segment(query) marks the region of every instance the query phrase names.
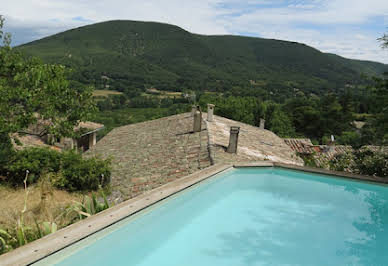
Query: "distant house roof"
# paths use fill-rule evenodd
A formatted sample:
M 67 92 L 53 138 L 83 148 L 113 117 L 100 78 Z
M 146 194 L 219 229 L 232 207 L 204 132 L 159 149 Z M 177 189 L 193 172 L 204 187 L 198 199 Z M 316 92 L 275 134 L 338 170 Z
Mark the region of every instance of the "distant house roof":
M 314 149 L 313 145 L 310 139 L 306 138 L 285 138 L 283 139 L 286 144 L 291 147 L 291 149 L 295 151 L 296 152 L 306 154 L 311 154 L 317 151 Z
M 18 133 L 14 134 L 13 135 L 11 139 L 13 140 L 13 145 L 16 150 L 21 150 L 25 148 L 34 147 L 50 148 L 52 149 L 59 150 L 59 148 L 57 147 L 46 144 L 42 139 L 42 138 L 36 135 L 22 134 L 16 134 Z M 17 141 L 14 140 L 17 139 Z
M 207 167 L 214 163 L 242 161 L 253 161 L 268 160 L 303 165 L 303 161 L 296 155 L 294 151 L 272 132 L 214 115 L 214 122 L 205 121 L 207 115 L 203 113 L 202 132 L 192 133 L 193 127 L 193 118 L 190 113 L 184 113 L 150 121 L 115 128 L 86 153 L 85 156 L 97 155 L 104 158 L 113 157 L 112 184 L 112 197 L 118 201 L 130 198 L 148 190 Z M 240 126 L 240 130 L 237 154 L 230 154 L 225 152 L 229 139 L 229 130 L 231 125 Z
M 50 121 L 41 119 L 36 122 L 38 123 L 31 124 L 27 129 L 23 130 L 22 129 L 23 133 L 34 135 L 42 136 L 42 135 L 46 134 L 46 127 L 50 125 Z M 81 130 L 87 132 L 93 132 L 101 129 L 105 127 L 104 126 L 103 124 L 96 123 L 94 122 L 86 121 L 84 122 L 79 122 L 79 124 L 78 125 L 74 127 L 74 131 L 78 131 Z
M 29 126 L 28 128 L 18 133 L 12 135 L 13 138 L 19 140 L 14 142 L 14 147 L 18 150 L 29 147 L 47 147 L 58 150 L 62 148 L 51 145 L 48 145 L 44 140 L 47 135 L 46 127 L 51 123 L 47 120 L 38 120 L 38 122 Z M 87 122 L 80 122 L 78 126 L 74 127 L 74 131 L 80 131 L 82 136 L 86 135 L 104 128 L 104 125 L 98 123 L 86 121 Z M 19 141 L 22 145 L 18 145 Z
M 367 122 L 361 121 L 354 121 L 350 123 L 352 124 L 351 125 L 358 129 L 359 129 L 363 128 L 366 123 Z
M 87 134 L 88 133 L 94 132 L 100 130 L 104 128 L 104 125 L 102 124 L 97 123 L 88 121 L 84 121 L 86 122 L 80 122 L 74 129 L 75 131 L 79 131 L 80 130 Z

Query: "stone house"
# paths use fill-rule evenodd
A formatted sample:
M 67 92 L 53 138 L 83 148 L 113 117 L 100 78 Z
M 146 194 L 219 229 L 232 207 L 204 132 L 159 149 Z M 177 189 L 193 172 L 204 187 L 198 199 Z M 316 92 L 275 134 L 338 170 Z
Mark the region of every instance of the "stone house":
M 14 142 L 14 147 L 18 150 L 28 147 L 46 147 L 58 150 L 64 150 L 76 148 L 82 151 L 86 151 L 96 144 L 96 135 L 98 131 L 104 128 L 104 125 L 98 123 L 90 122 L 80 122 L 79 125 L 74 128 L 74 132 L 80 132 L 80 137 L 76 138 L 69 138 L 63 137 L 59 138 L 47 133 L 46 128 L 48 122 L 41 120 L 36 123 L 30 126 L 26 129 L 18 133 L 13 135 L 13 139 L 18 140 Z

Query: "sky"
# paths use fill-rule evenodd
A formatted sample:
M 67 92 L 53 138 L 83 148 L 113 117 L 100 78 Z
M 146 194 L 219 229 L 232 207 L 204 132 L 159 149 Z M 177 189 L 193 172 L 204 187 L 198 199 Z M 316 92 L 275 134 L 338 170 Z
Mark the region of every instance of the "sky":
M 17 45 L 38 39 L 79 26 L 110 20 L 121 19 L 162 22 L 176 25 L 186 30 L 194 33 L 212 35 L 231 34 L 293 41 L 307 44 L 324 52 L 333 53 L 349 58 L 376 61 L 388 64 L 388 49 L 383 50 L 376 39 L 388 32 L 388 0 L 382 0 L 234 0 L 84 0 L 1 0 L 0 13 L 6 20 L 5 30 L 11 33 L 13 37 L 13 45 Z

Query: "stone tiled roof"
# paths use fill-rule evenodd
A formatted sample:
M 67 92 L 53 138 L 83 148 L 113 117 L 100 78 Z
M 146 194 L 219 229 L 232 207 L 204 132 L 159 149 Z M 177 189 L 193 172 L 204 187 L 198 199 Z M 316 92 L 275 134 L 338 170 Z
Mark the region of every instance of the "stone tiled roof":
M 214 115 L 214 122 L 206 122 L 206 114 L 203 113 L 202 132 L 192 133 L 193 123 L 193 118 L 189 112 L 146 122 L 128 125 L 114 129 L 87 152 L 85 156 L 97 155 L 103 158 L 112 157 L 113 164 L 112 177 L 112 200 L 121 201 L 135 196 L 146 191 L 209 166 L 214 163 L 227 162 L 271 160 L 281 162 L 303 165 L 303 162 L 282 139 L 269 131 Z M 237 154 L 230 154 L 225 152 L 229 139 L 229 129 L 231 125 L 240 126 L 239 144 Z
M 313 145 L 310 139 L 292 138 L 285 138 L 283 139 L 286 144 L 291 147 L 291 149 L 298 153 L 311 154 L 315 152 L 315 150 L 313 147 Z
M 112 181 L 113 199 L 120 201 L 133 197 L 145 191 L 156 187 L 168 182 L 195 172 L 211 165 L 209 154 L 207 148 L 207 134 L 205 122 L 202 123 L 203 131 L 192 134 L 193 119 L 189 113 L 186 113 L 149 121 L 120 127 L 113 130 L 86 153 L 87 156 L 92 155 L 98 155 L 104 158 L 112 157 L 113 162 Z
M 302 159 L 298 157 L 294 151 L 289 146 L 285 144 L 283 140 L 271 131 L 263 129 L 222 117 L 218 116 L 214 116 L 214 122 L 207 122 L 209 137 L 209 145 L 212 156 L 215 163 L 222 162 L 255 161 L 267 160 L 291 164 L 302 165 L 304 164 Z M 230 154 L 225 152 L 226 149 L 229 143 L 230 126 L 236 126 L 240 127 L 240 131 L 238 141 L 238 145 L 237 154 Z

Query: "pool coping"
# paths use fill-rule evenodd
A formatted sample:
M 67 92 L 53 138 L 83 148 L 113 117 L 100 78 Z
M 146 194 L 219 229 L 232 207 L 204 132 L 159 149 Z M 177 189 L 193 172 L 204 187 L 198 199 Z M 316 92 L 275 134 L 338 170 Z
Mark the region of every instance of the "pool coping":
M 32 242 L 0 256 L 0 265 L 29 265 L 47 257 L 58 251 L 63 249 L 134 214 L 158 202 L 219 173 L 232 168 L 253 167 L 277 167 L 338 177 L 378 183 L 388 184 L 388 179 L 327 170 L 325 169 L 300 166 L 269 161 L 261 161 L 257 162 L 250 162 L 230 164 L 217 164 L 209 167 L 146 192 L 143 194 L 114 206 L 104 211 L 66 227 L 54 233 Z

